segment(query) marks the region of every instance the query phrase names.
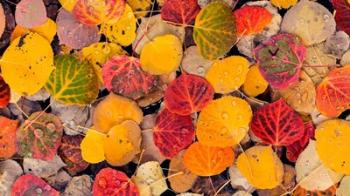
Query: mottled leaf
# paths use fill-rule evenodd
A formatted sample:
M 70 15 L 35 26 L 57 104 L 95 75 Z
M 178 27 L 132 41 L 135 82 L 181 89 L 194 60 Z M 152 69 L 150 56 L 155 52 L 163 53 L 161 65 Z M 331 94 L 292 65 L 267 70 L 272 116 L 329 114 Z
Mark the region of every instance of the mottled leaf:
M 12 187 L 12 191 L 11 195 L 16 196 L 38 195 L 40 193 L 41 195 L 54 196 L 59 196 L 60 194 L 59 192 L 54 189 L 48 184 L 45 181 L 38 177 L 31 174 L 26 174 L 24 175 L 19 177 L 15 182 Z
M 45 5 L 43 1 L 44 0 L 22 0 L 17 4 L 16 9 L 15 15 L 16 21 L 16 23 L 24 27 L 29 28 L 35 27 L 43 24 L 48 20 Z
M 166 0 L 163 5 L 161 11 L 161 16 L 163 20 L 178 24 L 179 25 L 185 25 L 192 24 L 194 21 L 197 14 L 199 13 L 200 9 L 199 5 L 197 4 L 197 0 Z
M 16 146 L 16 132 L 18 124 L 19 124 L 17 120 L 12 120 L 2 116 L 0 116 L 0 157 L 3 158 L 9 158 L 13 156 L 16 152 L 17 151 Z

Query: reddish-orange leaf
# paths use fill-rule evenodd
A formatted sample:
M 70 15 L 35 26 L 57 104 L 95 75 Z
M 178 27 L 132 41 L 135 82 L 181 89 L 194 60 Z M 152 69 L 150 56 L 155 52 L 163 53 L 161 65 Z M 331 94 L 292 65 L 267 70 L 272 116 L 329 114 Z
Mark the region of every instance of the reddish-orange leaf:
M 2 116 L 0 118 L 0 157 L 3 158 L 9 158 L 13 156 L 16 152 L 16 129 L 17 131 L 18 121 L 16 120 L 12 120 Z
M 16 180 L 12 186 L 12 191 L 11 195 L 14 196 L 31 196 L 38 195 L 40 194 L 38 192 L 42 193 L 39 195 L 51 196 L 59 196 L 60 194 L 59 192 L 54 189 L 42 179 L 38 177 L 31 174 L 26 174 L 22 176 L 21 176 Z
M 309 138 L 310 139 L 314 138 L 315 130 L 315 128 L 312 122 L 308 122 L 304 124 L 305 129 L 304 136 L 303 136 L 298 140 L 292 144 L 286 147 L 287 150 L 286 155 L 289 161 L 295 162 L 299 156 L 301 152 L 305 149 L 309 142 Z
M 181 116 L 177 114 L 171 112 L 167 109 L 163 109 L 159 114 L 156 119 L 153 135 L 155 145 L 157 146 L 161 153 L 166 157 L 171 158 L 178 154 L 182 150 L 186 148 L 193 142 L 195 133 L 193 124 L 192 119 L 190 115 L 185 116 Z
M 255 136 L 261 139 L 263 143 L 270 144 L 277 146 L 286 146 L 290 145 L 300 139 L 304 135 L 305 131 L 304 125 L 301 116 L 288 105 L 283 99 L 279 99 L 278 101 L 268 104 L 258 109 L 254 114 L 253 118 L 251 122 L 251 129 Z
M 336 195 L 337 187 L 335 184 L 324 191 L 320 191 L 314 190 L 316 191 L 310 191 L 306 190 L 299 186 L 296 189 L 293 193 L 293 196 L 325 196 L 334 196 Z
M 200 10 L 200 8 L 197 2 L 197 0 L 166 0 L 161 10 L 161 16 L 163 20 L 179 24 L 179 25 L 183 24 L 184 25 L 192 24 Z
M 0 108 L 6 107 L 8 104 L 10 100 L 10 89 L 8 85 L 3 79 L 0 75 Z
M 135 100 L 139 98 L 144 96 L 149 93 L 154 89 L 158 82 L 158 78 L 148 73 L 143 71 L 141 68 L 140 60 L 136 58 L 124 55 L 116 56 L 112 58 L 104 64 L 102 70 L 103 74 L 103 78 L 104 84 L 108 90 L 113 92 Z
M 328 76 L 326 76 L 317 88 L 316 95 L 316 101 L 317 109 L 324 115 L 330 117 L 336 117 L 340 115 L 344 111 L 350 108 L 350 65 L 340 68 L 336 68 L 329 72 Z
M 211 147 L 203 145 L 198 142 L 195 142 L 187 149 L 184 155 L 183 159 L 185 167 L 193 173 L 199 176 L 211 176 L 219 174 L 223 171 L 228 167 L 232 166 L 234 159 L 234 153 L 232 147 L 221 148 L 219 147 Z
M 170 84 L 167 89 L 165 93 L 164 98 L 165 105 L 171 112 L 176 113 L 180 115 L 188 115 L 195 112 L 201 111 L 213 98 L 214 94 L 214 90 L 210 83 L 203 78 L 199 76 L 184 73 Z
M 245 6 L 233 12 L 236 19 L 236 23 L 237 31 L 238 36 L 249 35 L 256 34 L 262 32 L 265 27 L 271 22 L 272 16 L 272 15 L 266 8 L 258 6 Z
M 78 0 L 74 7 L 73 12 L 75 16 L 80 22 L 84 24 L 94 26 L 92 25 L 97 25 L 103 23 L 116 23 L 123 14 L 126 6 L 125 0 L 98 0 L 100 1 L 92 0 Z
M 120 171 L 115 170 L 111 168 L 105 168 L 101 170 L 100 170 L 95 179 L 92 192 L 93 192 L 93 196 L 126 196 L 138 196 L 139 192 L 137 188 L 134 184 L 128 177 L 127 175 Z

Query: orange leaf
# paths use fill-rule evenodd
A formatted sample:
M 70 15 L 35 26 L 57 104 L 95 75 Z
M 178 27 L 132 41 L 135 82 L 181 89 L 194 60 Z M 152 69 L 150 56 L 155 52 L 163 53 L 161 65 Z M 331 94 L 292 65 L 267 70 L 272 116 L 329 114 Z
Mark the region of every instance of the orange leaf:
M 16 136 L 16 132 L 18 124 L 18 121 L 16 120 L 12 120 L 1 116 L 0 119 L 0 147 L 1 145 L 0 153 L 0 157 L 3 158 L 9 158 L 13 156 L 16 152 L 16 139 L 15 141 Z
M 184 155 L 183 159 L 185 167 L 193 173 L 199 176 L 211 176 L 219 174 L 225 170 L 225 169 L 233 164 L 234 158 L 234 153 L 231 147 L 222 148 L 218 147 L 211 147 L 203 145 L 198 142 L 195 142 L 187 149 Z

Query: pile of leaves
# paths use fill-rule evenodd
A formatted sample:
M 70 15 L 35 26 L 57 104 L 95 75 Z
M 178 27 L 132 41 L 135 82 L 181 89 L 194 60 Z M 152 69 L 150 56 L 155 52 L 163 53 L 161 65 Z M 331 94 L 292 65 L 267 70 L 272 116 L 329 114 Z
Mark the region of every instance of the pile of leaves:
M 136 196 L 180 195 L 185 196 L 210 195 L 273 195 L 331 195 L 346 196 L 350 194 L 350 0 L 319 1 L 305 0 L 277 0 L 263 1 L 221 0 L 5 0 L 0 2 L 0 69 L 0 195 L 95 196 L 131 195 Z

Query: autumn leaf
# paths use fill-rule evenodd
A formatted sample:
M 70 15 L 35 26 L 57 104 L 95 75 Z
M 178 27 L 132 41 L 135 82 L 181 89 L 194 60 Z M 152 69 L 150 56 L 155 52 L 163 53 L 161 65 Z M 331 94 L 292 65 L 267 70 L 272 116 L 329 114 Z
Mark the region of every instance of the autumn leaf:
M 12 120 L 2 116 L 0 116 L 0 147 L 1 145 L 0 153 L 0 157 L 6 159 L 11 157 L 15 154 L 17 150 L 16 145 L 16 132 L 18 125 L 19 124 L 17 120 Z
M 251 124 L 251 129 L 255 136 L 256 136 L 264 142 L 262 143 L 271 144 L 277 146 L 288 146 L 302 138 L 305 132 L 305 128 L 302 119 L 299 114 L 292 109 L 283 99 L 279 99 L 279 100 L 272 103 L 266 105 L 260 108 L 254 113 L 253 118 Z
M 54 196 L 58 196 L 61 194 L 53 188 L 42 179 L 38 177 L 31 174 L 26 174 L 22 176 L 21 176 L 16 180 L 12 186 L 12 190 L 11 195 L 20 195 L 18 196 L 27 195 L 37 195 L 37 193 L 38 189 L 40 191 L 42 195 Z
M 11 91 L 8 84 L 4 81 L 4 80 L 0 75 L 0 108 L 3 108 L 7 106 L 10 101 L 11 95 Z
M 166 0 L 163 5 L 161 11 L 161 16 L 163 20 L 168 21 L 174 23 L 178 25 L 184 25 L 182 26 L 188 25 L 193 23 L 196 17 L 200 10 L 200 8 L 198 4 L 197 5 L 197 0 Z
M 280 8 L 288 9 L 290 7 L 295 5 L 298 1 L 299 0 L 271 0 L 272 5 L 277 6 L 275 7 L 282 9 Z
M 259 72 L 259 67 L 258 65 L 254 65 L 249 68 L 245 81 L 243 85 L 243 89 L 244 93 L 248 95 L 248 96 L 255 97 L 265 92 L 268 87 L 268 83 L 261 74 L 260 70 Z
M 155 125 L 153 129 L 153 136 L 155 144 L 163 155 L 168 158 L 171 158 L 177 155 L 181 150 L 185 149 L 193 142 L 195 134 L 194 126 L 192 122 L 192 119 L 190 115 L 185 116 L 181 116 L 177 114 L 171 112 L 167 109 L 163 109 L 158 115 L 156 119 Z
M 17 4 L 16 9 L 15 16 L 16 20 L 16 23 L 22 26 L 27 28 L 31 28 L 42 25 L 43 24 L 48 20 L 45 6 L 43 1 L 41 0 L 22 0 Z
M 55 36 L 57 32 L 57 28 L 56 24 L 53 20 L 49 19 L 43 24 L 29 29 L 28 29 L 21 26 L 17 25 L 12 33 L 11 38 L 11 40 L 17 39 L 16 38 L 24 35 L 30 31 L 33 32 L 37 33 L 48 40 L 50 42 L 52 42 L 54 37 Z
M 348 1 L 346 0 L 333 0 L 332 3 L 336 11 L 335 14 L 335 20 L 338 28 L 344 31 L 349 35 L 350 35 L 350 11 L 350 5 Z

